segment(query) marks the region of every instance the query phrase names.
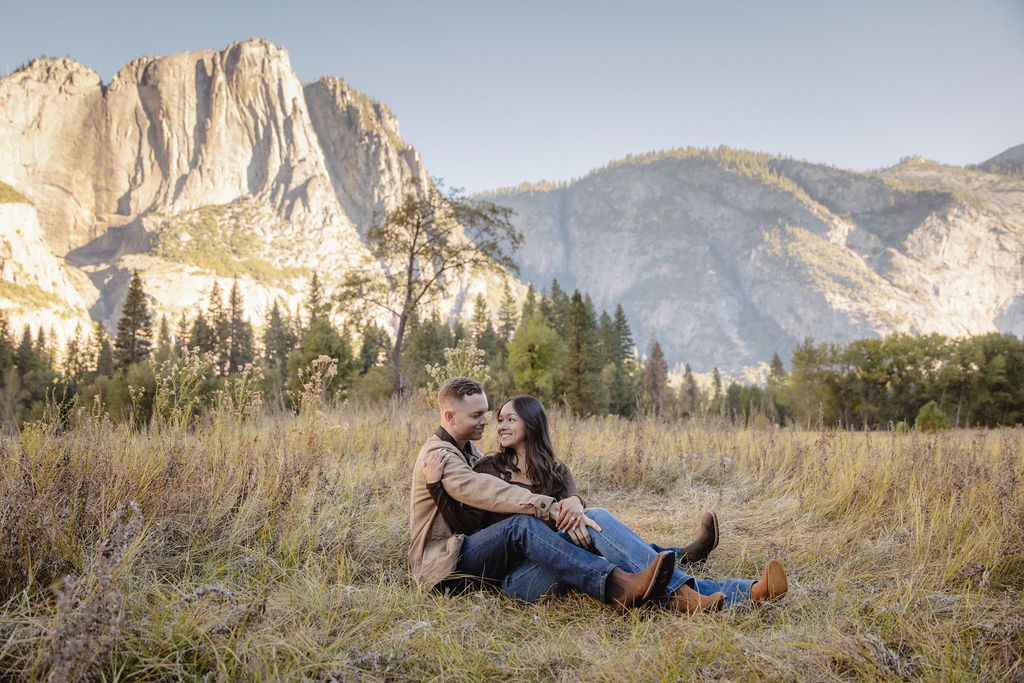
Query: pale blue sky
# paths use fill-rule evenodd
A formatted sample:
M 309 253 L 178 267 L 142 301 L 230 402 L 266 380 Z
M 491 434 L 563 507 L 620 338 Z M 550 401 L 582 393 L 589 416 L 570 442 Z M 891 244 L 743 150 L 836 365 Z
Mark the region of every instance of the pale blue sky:
M 223 47 L 234 41 L 259 35 L 287 48 L 298 76 L 307 83 L 325 74 L 342 77 L 356 88 L 388 104 L 398 117 L 404 138 L 419 149 L 431 173 L 473 191 L 543 179 L 567 180 L 627 154 L 685 146 L 728 146 L 793 156 L 859 170 L 890 165 L 904 155 L 919 154 L 948 164 L 976 163 L 1024 141 L 1024 0 L 745 1 L 661 2 L 552 1 L 488 2 L 194 2 L 49 2 L 41 0 L 5 7 L 0 32 L 0 74 L 39 54 L 70 55 L 109 80 L 123 62 L 138 56 Z

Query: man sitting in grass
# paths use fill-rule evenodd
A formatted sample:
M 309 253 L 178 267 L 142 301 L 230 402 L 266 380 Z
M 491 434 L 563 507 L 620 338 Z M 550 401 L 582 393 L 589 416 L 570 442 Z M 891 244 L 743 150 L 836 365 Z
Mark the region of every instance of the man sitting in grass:
M 499 586 L 511 595 L 520 595 L 513 569 L 526 559 L 561 578 L 568 586 L 623 611 L 662 594 L 673 574 L 674 556 L 667 551 L 656 554 L 640 571 L 628 572 L 564 539 L 542 521 L 557 513 L 557 501 L 549 496 L 539 495 L 495 477 L 473 471 L 472 466 L 481 456 L 470 442 L 480 439 L 488 422 L 488 401 L 479 382 L 466 378 L 450 378 L 438 393 L 443 426 L 421 447 L 414 470 L 410 504 L 410 565 L 414 579 L 425 587 L 458 590 L 484 583 Z M 468 536 L 454 533 L 437 507 L 427 485 L 424 465 L 429 454 L 440 451 L 452 454 L 444 470 L 444 486 L 449 495 L 466 505 L 514 515 Z
M 528 601 L 579 586 L 551 567 L 552 557 L 571 552 L 563 547 L 571 541 L 584 548 L 591 547 L 622 569 L 637 571 L 649 566 L 664 553 L 662 548 L 648 544 L 605 509 L 585 511 L 568 468 L 553 455 L 544 407 L 532 396 L 516 396 L 503 403 L 499 419 L 500 457 L 482 459 L 470 442 L 480 438 L 487 423 L 487 403 L 481 385 L 469 379 L 455 377 L 443 386 L 439 396 L 442 426 L 419 453 L 413 484 L 411 561 L 417 581 L 447 588 L 465 585 L 467 577 L 482 577 L 498 584 L 509 593 Z M 665 592 L 648 594 L 669 610 L 689 613 L 718 610 L 726 604 L 741 604 L 779 597 L 786 592 L 785 574 L 778 562 L 770 561 L 760 581 L 733 579 L 722 581 L 700 580 L 672 567 Z M 417 560 L 428 554 L 418 539 L 424 528 L 416 525 L 418 504 L 421 514 L 430 514 L 442 541 L 461 543 L 461 557 L 447 556 L 447 565 L 457 566 L 458 575 L 438 573 L 431 583 L 419 577 Z M 717 517 L 708 513 L 699 539 L 684 549 L 675 549 L 688 560 L 704 558 L 717 544 Z M 539 535 L 533 555 L 510 540 L 508 523 L 524 519 L 521 533 Z M 554 529 L 520 513 L 551 517 L 558 506 L 558 529 L 566 533 L 553 534 Z M 490 489 L 501 484 L 512 485 L 522 492 L 517 499 L 509 489 Z M 512 459 L 511 472 L 497 464 Z M 465 470 L 471 463 L 477 472 Z

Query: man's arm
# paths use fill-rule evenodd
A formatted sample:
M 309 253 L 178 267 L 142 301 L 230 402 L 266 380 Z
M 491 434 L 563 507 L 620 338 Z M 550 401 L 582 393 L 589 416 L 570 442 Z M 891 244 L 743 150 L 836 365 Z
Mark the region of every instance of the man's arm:
M 483 517 L 483 511 L 474 508 L 468 507 L 454 500 L 447 492 L 441 482 L 427 482 L 427 489 L 445 520 L 454 532 L 467 535 L 473 533 L 481 528 Z
M 451 452 L 456 456 L 449 459 L 445 467 L 442 480 L 444 488 L 453 499 L 468 506 L 499 513 L 528 514 L 546 520 L 550 517 L 551 508 L 555 501 L 553 497 L 534 494 L 522 487 L 511 484 L 491 475 L 473 471 L 461 455 L 452 448 Z

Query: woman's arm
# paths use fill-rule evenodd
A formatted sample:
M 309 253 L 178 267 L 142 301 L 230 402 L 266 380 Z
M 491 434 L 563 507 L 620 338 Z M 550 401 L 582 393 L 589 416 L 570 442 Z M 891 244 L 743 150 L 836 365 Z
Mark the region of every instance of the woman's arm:
M 445 520 L 454 533 L 469 535 L 480 529 L 482 524 L 483 512 L 474 508 L 468 507 L 453 499 L 444 488 L 441 482 L 427 482 L 427 489 Z

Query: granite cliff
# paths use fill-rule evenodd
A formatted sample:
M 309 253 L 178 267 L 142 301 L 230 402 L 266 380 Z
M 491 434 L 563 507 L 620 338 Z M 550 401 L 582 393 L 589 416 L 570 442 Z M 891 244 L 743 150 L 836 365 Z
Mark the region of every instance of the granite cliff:
M 394 115 L 383 105 L 330 77 L 304 86 L 293 73 L 286 51 L 264 40 L 248 40 L 219 51 L 203 51 L 130 61 L 105 85 L 93 71 L 69 59 L 38 59 L 0 81 L 0 179 L 26 198 L 25 202 L 0 204 L 0 233 L 13 243 L 12 235 L 24 234 L 28 242 L 6 255 L 1 271 L 6 282 L 16 283 L 12 269 L 17 260 L 18 278 L 67 303 L 57 315 L 44 315 L 24 302 L 3 297 L 17 325 L 29 322 L 65 328 L 93 318 L 113 329 L 132 269 L 139 270 L 154 309 L 172 317 L 195 308 L 217 278 L 225 291 L 237 277 L 250 315 L 257 323 L 274 298 L 296 305 L 314 268 L 328 286 L 354 262 L 368 256 L 359 234 L 415 181 L 430 183 L 417 152 L 402 141 Z M 474 286 L 463 280 L 455 289 Z
M 523 278 L 542 288 L 557 278 L 562 288 L 588 290 L 599 308 L 622 303 L 632 323 L 640 350 L 657 337 L 670 364 L 688 362 L 699 372 L 718 367 L 734 371 L 768 361 L 776 350 L 786 362 L 793 347 L 805 337 L 837 342 L 898 332 L 964 335 L 998 331 L 1024 334 L 1024 179 L 1018 171 L 1022 146 L 973 168 L 946 166 L 916 158 L 877 172 L 858 173 L 795 160 L 721 148 L 713 150 L 684 149 L 626 158 L 567 185 L 528 185 L 487 194 L 489 199 L 513 208 L 526 239 L 520 254 Z

